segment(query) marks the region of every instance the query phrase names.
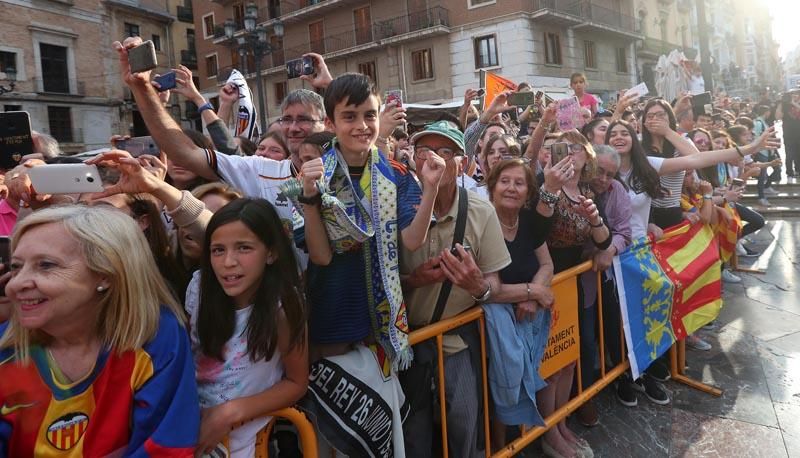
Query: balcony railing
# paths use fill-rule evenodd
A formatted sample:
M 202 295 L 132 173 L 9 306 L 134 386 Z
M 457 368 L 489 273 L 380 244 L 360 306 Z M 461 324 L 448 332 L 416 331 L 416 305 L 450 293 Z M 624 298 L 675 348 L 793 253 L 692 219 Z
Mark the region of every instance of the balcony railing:
M 193 23 L 194 21 L 193 15 L 193 11 L 192 7 L 183 6 L 178 4 L 177 9 L 177 17 L 179 21 L 189 23 Z
M 635 19 L 631 16 L 625 14 L 618 10 L 607 8 L 586 0 L 533 0 L 533 11 L 550 11 L 573 17 L 577 22 L 586 22 L 586 21 L 631 33 L 635 32 Z
M 371 46 L 378 46 L 382 40 L 391 39 L 402 39 L 403 35 L 412 33 L 430 31 L 437 27 L 449 27 L 448 9 L 440 7 L 435 7 L 382 21 L 375 22 L 371 29 L 360 29 L 350 30 L 334 35 L 329 35 L 320 40 L 309 42 L 299 46 L 272 52 L 272 71 L 276 71 L 275 68 L 283 65 L 286 60 L 296 59 L 311 51 L 329 55 L 333 53 L 339 53 Z
M 35 92 L 45 94 L 58 94 L 78 96 L 84 96 L 86 92 L 85 89 L 85 82 L 73 79 L 54 77 L 46 77 L 42 78 L 33 79 L 34 88 Z
M 181 50 L 181 64 L 192 70 L 197 70 L 198 66 L 197 65 L 197 59 L 196 50 Z
M 449 27 L 449 13 L 447 9 L 438 6 L 421 11 L 410 13 L 407 15 L 377 22 L 373 25 L 375 38 L 376 40 L 380 40 L 411 32 L 427 29 L 438 26 Z

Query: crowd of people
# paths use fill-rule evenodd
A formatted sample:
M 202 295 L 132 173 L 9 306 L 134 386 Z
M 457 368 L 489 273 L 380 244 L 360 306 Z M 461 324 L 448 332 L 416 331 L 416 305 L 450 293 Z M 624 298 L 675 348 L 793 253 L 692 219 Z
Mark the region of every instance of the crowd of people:
M 197 91 L 188 68 L 176 68 L 177 93 L 198 105 L 208 134 L 181 129 L 164 106 L 169 91 L 159 92 L 149 72 L 131 73 L 127 54 L 140 38 L 115 43 L 122 77 L 162 155 L 137 156 L 112 147 L 125 137 L 111 137 L 112 149 L 86 160 L 101 170 L 103 193 L 42 195 L 31 185 L 30 169 L 83 160 L 58 154 L 58 145 L 38 133 L 37 155 L 4 174 L 0 235 L 11 236 L 11 255 L 0 283 L 6 289 L 0 305 L 0 457 L 49 455 L 58 451 L 93 456 L 212 456 L 225 449 L 234 457 L 254 457 L 257 435 L 276 410 L 297 405 L 311 414 L 323 451 L 332 448 L 348 456 L 439 456 L 437 353 L 431 341 L 409 346 L 408 333 L 481 305 L 486 315 L 491 435 L 483 438 L 481 350 L 476 322 L 443 336 L 448 451 L 451 456 L 476 457 L 505 446 L 507 425 L 536 425 L 570 400 L 576 383 L 574 363 L 543 380 L 538 373 L 551 323 L 552 275 L 591 259 L 595 272 L 610 272 L 613 258 L 641 237 L 661 238 L 664 229 L 684 222 L 711 225 L 721 239 L 733 238 L 738 255 L 754 255 L 744 238 L 764 226 L 764 217 L 739 202 L 747 180 L 756 176 L 762 205 L 782 174 L 773 123 L 782 118 L 787 141 L 787 173 L 799 166 L 800 93 L 789 92 L 775 107 L 767 99 L 754 104 L 720 96 L 714 112 L 694 113 L 690 94 L 673 101 L 624 95 L 605 108 L 588 91 L 586 76 L 573 74 L 570 84 L 585 114 L 583 129 L 557 130 L 557 105 L 542 98 L 528 108 L 508 105 L 509 91 L 498 94 L 482 111 L 476 108 L 477 89 L 467 89 L 461 111 L 424 126 L 407 125 L 405 108 L 395 102 L 382 105 L 379 91 L 367 76 L 350 72 L 333 78 L 321 56 L 313 53 L 315 74 L 302 76 L 315 90 L 295 89 L 281 103 L 281 116 L 257 142 L 231 136 L 226 123 L 240 95 L 234 84 L 220 88 L 218 111 Z M 607 355 L 597 354 L 597 294 L 602 295 L 605 335 L 620 335 L 619 299 L 613 276 L 605 273 L 598 293 L 594 276 L 577 282 L 583 387 L 597 381 L 600 357 L 618 363 L 624 351 L 618 339 L 607 339 Z M 617 398 L 624 406 L 636 407 L 639 393 L 657 405 L 671 402 L 661 383 L 670 377 L 665 363 L 657 360 L 637 381 L 624 374 L 615 385 Z M 592 447 L 561 421 L 548 430 L 540 443 L 547 457 L 592 457 Z M 388 406 L 387 439 L 378 449 L 366 445 L 381 418 L 373 403 Z M 576 413 L 582 425 L 593 426 L 601 420 L 590 401 Z M 697 335 L 687 338 L 690 346 L 706 351 L 711 345 Z M 742 281 L 726 268 L 724 281 Z

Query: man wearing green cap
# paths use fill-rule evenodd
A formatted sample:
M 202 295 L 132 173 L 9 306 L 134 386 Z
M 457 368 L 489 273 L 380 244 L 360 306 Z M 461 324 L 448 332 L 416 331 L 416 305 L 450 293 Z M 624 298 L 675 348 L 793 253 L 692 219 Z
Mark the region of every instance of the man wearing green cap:
M 417 251 L 402 250 L 400 267 L 410 327 L 415 329 L 455 315 L 488 300 L 500 286 L 498 272 L 511 261 L 494 208 L 489 202 L 472 192 L 459 189 L 457 184 L 464 162 L 464 135 L 451 122 L 441 121 L 429 125 L 411 138 L 417 160 L 426 160 L 429 155 L 436 154 L 445 160 L 445 171 L 440 181 L 434 207 L 434 222 L 425 241 Z M 448 413 L 448 442 L 451 456 L 466 457 L 483 456 L 480 436 L 482 420 L 478 380 L 480 353 L 476 327 L 468 325 L 444 337 L 446 401 Z M 412 411 L 404 426 L 407 456 L 422 457 L 431 456 L 433 410 L 431 397 L 427 402 L 412 402 Z M 454 245 L 454 237 L 462 198 L 467 200 L 463 241 Z M 414 366 L 428 364 L 426 352 L 421 347 L 415 354 Z M 420 386 L 403 386 L 408 396 L 413 391 L 420 392 Z M 442 312 L 436 318 L 437 308 Z

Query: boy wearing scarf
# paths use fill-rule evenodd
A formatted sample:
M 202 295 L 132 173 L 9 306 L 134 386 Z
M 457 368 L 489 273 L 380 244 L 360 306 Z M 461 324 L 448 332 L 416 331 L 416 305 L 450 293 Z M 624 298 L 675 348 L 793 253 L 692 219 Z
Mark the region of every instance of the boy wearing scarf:
M 348 353 L 355 343 L 371 343 L 387 378 L 393 370 L 401 370 L 409 366 L 413 356 L 407 340 L 408 328 L 399 275 L 399 244 L 412 251 L 420 247 L 426 238 L 439 183 L 445 168 L 444 160 L 433 154 L 417 168 L 423 191 L 403 165 L 389 159 L 374 146 L 378 135 L 380 101 L 374 84 L 365 75 L 349 73 L 338 77 L 327 88 L 324 99 L 327 115 L 326 126 L 337 135 L 323 157 L 302 164 L 299 180 L 287 186 L 286 194 L 299 204 L 305 218 L 305 238 L 310 260 L 307 276 L 308 298 L 311 305 L 309 334 L 312 345 L 312 361 L 318 358 Z

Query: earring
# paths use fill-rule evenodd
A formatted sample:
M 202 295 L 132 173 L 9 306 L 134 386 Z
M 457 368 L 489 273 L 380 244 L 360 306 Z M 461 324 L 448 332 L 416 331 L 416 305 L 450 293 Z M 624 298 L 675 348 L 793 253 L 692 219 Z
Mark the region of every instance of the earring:
M 101 285 L 100 285 L 96 287 L 96 291 L 101 293 L 105 291 L 107 289 Z

